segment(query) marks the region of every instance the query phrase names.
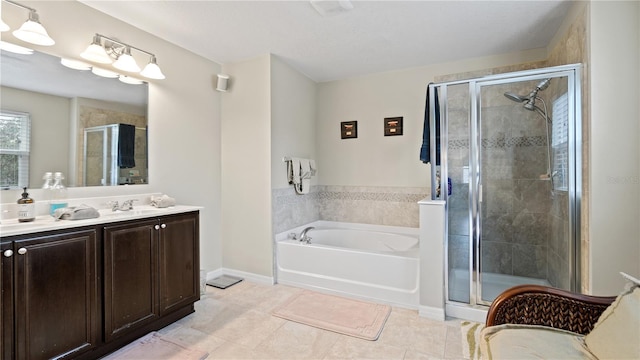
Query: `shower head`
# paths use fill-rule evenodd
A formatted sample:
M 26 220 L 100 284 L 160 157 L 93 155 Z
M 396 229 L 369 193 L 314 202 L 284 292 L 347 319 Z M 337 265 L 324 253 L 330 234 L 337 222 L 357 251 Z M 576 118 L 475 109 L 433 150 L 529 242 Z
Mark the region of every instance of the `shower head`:
M 536 90 L 541 91 L 543 91 L 547 89 L 550 83 L 551 78 L 547 78 L 538 83 L 537 87 L 536 85 Z
M 531 111 L 536 110 L 537 106 L 535 104 L 536 99 L 538 91 L 543 91 L 548 88 L 551 79 L 548 78 L 543 80 L 538 83 L 534 90 L 533 90 L 526 96 L 519 95 L 509 92 L 504 93 L 504 96 L 513 101 L 520 103 L 526 102 L 524 108 Z
M 528 100 L 528 98 L 523 96 L 518 95 L 511 92 L 507 92 L 503 94 L 505 95 L 504 96 L 511 100 L 516 102 L 521 103 Z

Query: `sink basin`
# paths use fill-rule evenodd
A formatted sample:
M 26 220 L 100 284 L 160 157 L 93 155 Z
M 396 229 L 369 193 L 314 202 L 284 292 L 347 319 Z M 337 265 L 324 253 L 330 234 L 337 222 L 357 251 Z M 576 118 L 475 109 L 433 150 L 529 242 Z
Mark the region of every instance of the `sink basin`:
M 109 209 L 105 209 L 99 210 L 100 216 L 105 218 L 114 217 L 124 217 L 122 218 L 128 217 L 143 216 L 156 214 L 160 214 L 163 210 L 154 207 L 134 208 L 135 209 L 124 211 L 121 210 L 113 211 Z

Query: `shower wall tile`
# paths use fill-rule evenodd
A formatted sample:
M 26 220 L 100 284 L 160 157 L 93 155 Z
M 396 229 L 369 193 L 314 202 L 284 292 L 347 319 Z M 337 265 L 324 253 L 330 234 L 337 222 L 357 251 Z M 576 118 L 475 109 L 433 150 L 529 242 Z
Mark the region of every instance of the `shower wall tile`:
M 489 241 L 507 243 L 512 243 L 514 234 L 513 225 L 513 214 L 509 213 L 491 213 L 483 216 L 482 229 L 482 236 L 484 241 Z
M 551 254 L 548 259 L 548 276 L 547 278 L 551 285 L 552 286 L 567 289 L 571 288 L 570 280 L 567 274 L 569 274 L 571 270 L 569 267 L 569 263 L 565 260 L 567 258 L 562 258 L 556 254 Z
M 514 212 L 513 205 L 515 201 L 514 182 L 510 180 L 494 180 L 490 181 L 485 181 L 483 188 L 483 195 L 482 210 L 485 215 L 497 213 L 499 214 L 510 213 Z
M 481 252 L 481 268 L 482 272 L 486 272 L 509 275 L 513 275 L 513 257 L 512 244 L 490 241 L 483 241 L 482 244 L 483 244 Z
M 515 216 L 513 223 L 513 242 L 518 244 L 537 245 L 547 245 L 550 233 L 550 223 L 548 214 L 544 213 L 535 213 L 521 212 Z
M 551 192 L 551 181 L 529 180 L 515 180 L 513 190 L 515 196 L 513 206 L 513 211 L 519 213 L 525 211 L 525 212 L 538 213 L 549 213 L 550 211 L 552 199 Z
M 469 236 L 470 217 L 468 207 L 465 209 L 456 209 L 448 208 L 448 233 L 451 235 L 456 235 Z
M 449 235 L 448 240 L 448 267 L 451 269 L 463 269 L 468 271 L 469 267 L 469 239 L 467 236 Z
M 542 146 L 514 147 L 513 152 L 513 179 L 522 179 L 539 180 L 541 175 L 547 174 L 548 164 L 546 141 Z
M 513 246 L 513 275 L 527 277 L 531 277 L 541 279 L 547 279 L 547 253 L 546 246 L 541 246 L 521 244 L 517 244 Z
M 550 218 L 552 222 L 551 227 L 551 233 L 549 237 L 549 255 L 554 254 L 564 259 L 568 258 L 570 250 L 569 245 L 569 223 L 568 219 L 561 219 L 551 216 Z

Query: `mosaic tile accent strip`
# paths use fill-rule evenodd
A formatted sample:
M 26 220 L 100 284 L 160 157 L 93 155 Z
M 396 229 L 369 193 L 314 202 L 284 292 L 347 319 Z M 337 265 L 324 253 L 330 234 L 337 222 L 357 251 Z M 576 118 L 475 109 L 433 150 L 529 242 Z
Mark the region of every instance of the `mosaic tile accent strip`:
M 400 202 L 408 202 L 415 203 L 425 198 L 427 195 L 426 193 L 414 194 L 389 193 L 371 192 L 372 193 L 364 192 L 345 192 L 323 191 L 318 193 L 318 198 L 322 200 L 338 200 L 359 201 L 363 200 L 368 201 Z
M 546 146 L 546 138 L 543 136 L 526 136 L 522 137 L 487 139 L 482 139 L 481 144 L 482 148 L 486 149 L 499 148 L 521 147 L 540 146 Z M 457 140 L 450 140 L 448 143 L 449 149 L 455 150 L 456 149 L 469 149 L 469 139 L 459 139 Z

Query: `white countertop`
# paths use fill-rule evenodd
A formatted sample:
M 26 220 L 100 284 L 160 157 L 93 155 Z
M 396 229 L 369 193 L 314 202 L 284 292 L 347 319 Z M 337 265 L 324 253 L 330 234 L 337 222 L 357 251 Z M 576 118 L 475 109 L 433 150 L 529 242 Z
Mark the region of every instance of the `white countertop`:
M 31 222 L 19 222 L 18 219 L 4 219 L 0 225 L 0 237 L 4 237 L 27 234 L 45 231 L 56 230 L 110 223 L 114 222 L 157 217 L 201 210 L 203 207 L 196 206 L 178 205 L 165 208 L 158 208 L 148 205 L 134 206 L 133 210 L 112 212 L 110 209 L 99 209 L 100 217 L 91 219 L 77 220 L 62 220 L 56 221 L 52 216 L 48 215 L 37 216 L 35 220 Z

